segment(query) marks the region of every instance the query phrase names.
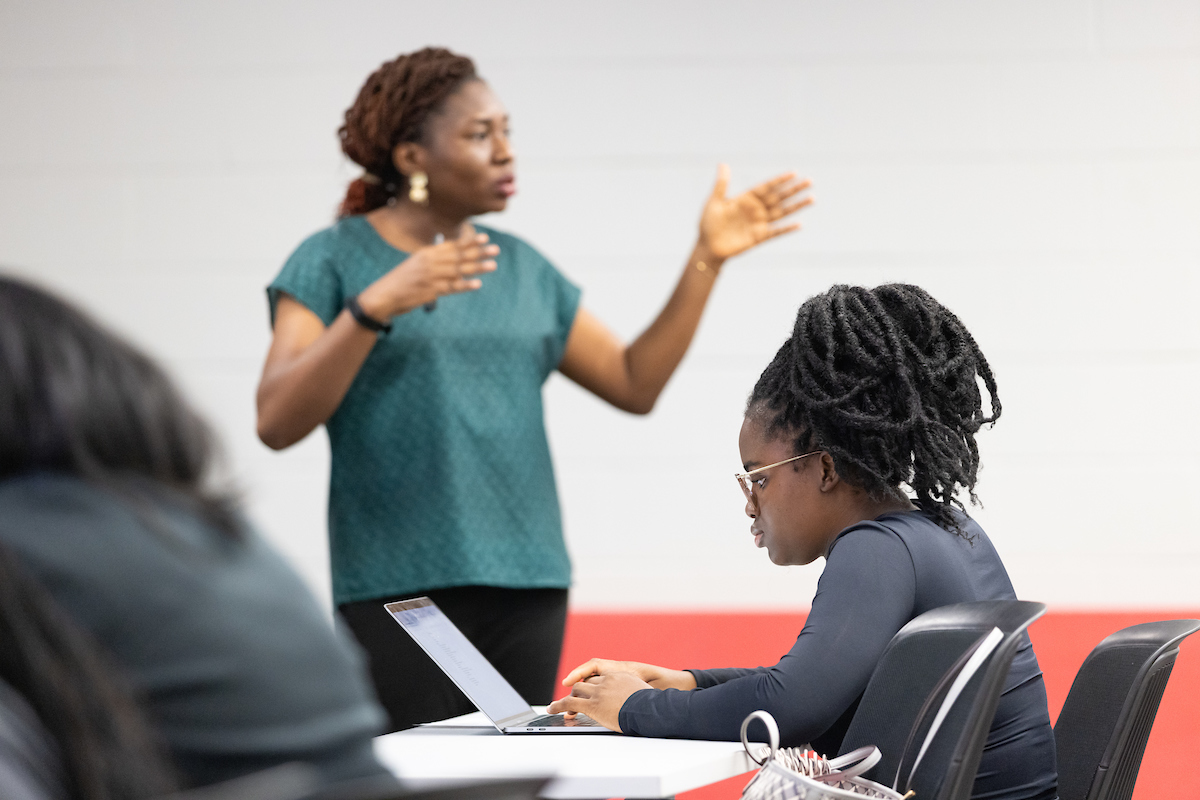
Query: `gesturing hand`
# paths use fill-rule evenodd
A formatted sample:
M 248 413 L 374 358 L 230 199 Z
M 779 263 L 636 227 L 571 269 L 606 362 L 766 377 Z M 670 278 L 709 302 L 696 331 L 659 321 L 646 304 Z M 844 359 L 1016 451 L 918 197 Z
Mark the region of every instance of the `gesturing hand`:
M 812 203 L 811 197 L 793 198 L 810 187 L 808 179 L 797 180 L 795 173 L 787 173 L 769 180 L 733 198 L 726 197 L 730 171 L 728 165 L 722 163 L 719 167 L 717 181 L 703 211 L 700 226 L 700 240 L 714 256 L 722 260 L 736 255 L 770 239 L 799 229 L 799 223 L 779 225 L 780 221 Z
M 463 233 L 458 239 L 420 248 L 361 293 L 358 298 L 364 310 L 375 319 L 386 320 L 398 314 L 404 313 L 444 295 L 478 290 L 483 282 L 474 276 L 496 270 L 495 256 L 499 254 L 499 246 L 488 243 L 488 236 L 465 226 Z

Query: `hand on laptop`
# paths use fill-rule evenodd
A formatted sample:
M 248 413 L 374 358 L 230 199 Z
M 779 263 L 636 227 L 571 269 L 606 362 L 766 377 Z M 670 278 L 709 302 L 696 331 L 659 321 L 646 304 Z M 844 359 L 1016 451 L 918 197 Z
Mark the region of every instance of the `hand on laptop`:
M 683 690 L 690 690 L 697 687 L 693 674 L 684 670 L 675 670 L 639 662 L 598 659 L 591 659 L 570 672 L 562 682 L 565 687 L 595 675 L 607 675 L 619 672 L 633 673 L 652 688 L 660 689 L 673 688 Z
M 621 732 L 618 719 L 621 708 L 628 697 L 640 690 L 652 688 L 635 674 L 628 672 L 616 672 L 606 675 L 594 675 L 573 685 L 571 694 L 550 704 L 546 710 L 550 713 L 563 713 L 569 716 L 580 713 L 585 714 L 611 730 Z
M 563 680 L 563 685 L 573 686 L 571 695 L 554 702 L 546 709 L 551 713 L 564 713 L 568 715 L 583 713 L 611 729 L 620 732 L 619 713 L 625 701 L 636 692 L 648 688 L 661 689 L 672 688 L 688 690 L 697 687 L 691 672 L 669 669 L 637 662 L 592 659 L 576 668 Z

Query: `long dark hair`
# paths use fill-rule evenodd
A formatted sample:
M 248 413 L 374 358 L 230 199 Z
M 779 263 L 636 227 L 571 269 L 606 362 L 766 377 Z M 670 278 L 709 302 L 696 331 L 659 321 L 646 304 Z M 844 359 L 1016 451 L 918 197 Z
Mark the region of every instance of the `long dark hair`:
M 161 796 L 178 786 L 162 743 L 152 731 L 128 690 L 95 642 L 58 608 L 44 588 L 31 578 L 9 550 L 0 545 L 0 677 L 26 700 L 57 745 L 62 757 L 64 784 L 69 796 L 78 800 L 133 800 Z
M 371 177 L 355 179 L 350 185 L 339 210 L 339 217 L 365 213 L 388 204 L 388 200 L 407 188 L 407 180 L 394 166 L 391 153 L 399 143 L 422 141 L 426 122 L 464 83 L 478 79 L 472 60 L 443 48 L 428 47 L 396 58 L 381 65 L 364 83 L 353 105 L 346 111 L 344 124 L 338 132 L 343 152 L 353 161 L 363 167 Z
M 163 487 L 224 533 L 236 538 L 240 533 L 232 494 L 211 489 L 207 482 L 217 446 L 208 426 L 184 401 L 164 372 L 149 358 L 69 304 L 32 285 L 0 274 L 0 480 L 22 473 L 43 470 L 69 473 L 135 498 Z
M 799 310 L 793 332 L 760 377 L 749 399 L 747 415 L 762 414 L 770 431 L 794 435 L 797 454 L 821 449 L 830 453 L 841 475 L 877 499 L 900 495 L 902 484 L 910 487 L 921 507 L 946 529 L 961 533 L 950 507 L 964 508 L 955 493 L 964 488 L 974 503 L 979 457 L 975 436 L 983 424 L 996 422 L 1002 409 L 990 364 L 961 320 L 921 288 L 912 285 L 891 284 L 873 288 L 839 285 L 806 301 Z M 982 379 L 989 395 L 990 414 L 984 414 L 978 379 Z

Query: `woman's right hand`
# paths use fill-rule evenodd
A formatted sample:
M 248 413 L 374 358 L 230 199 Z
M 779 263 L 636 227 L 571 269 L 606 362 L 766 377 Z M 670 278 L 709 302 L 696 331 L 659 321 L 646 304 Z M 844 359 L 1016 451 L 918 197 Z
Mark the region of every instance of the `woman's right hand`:
M 695 677 L 690 672 L 683 670 L 675 670 L 639 662 L 598 659 L 591 659 L 570 672 L 562 682 L 563 686 L 569 686 L 593 676 L 625 672 L 634 674 L 653 688 L 660 689 L 673 688 L 683 690 L 696 689 Z
M 465 226 L 464 234 L 455 240 L 427 246 L 414 251 L 409 257 L 373 283 L 358 295 L 359 304 L 369 317 L 383 322 L 435 300 L 440 296 L 477 290 L 483 285 L 476 275 L 494 271 L 497 265 L 493 258 L 499 254 L 499 246 L 488 243 L 488 236 Z

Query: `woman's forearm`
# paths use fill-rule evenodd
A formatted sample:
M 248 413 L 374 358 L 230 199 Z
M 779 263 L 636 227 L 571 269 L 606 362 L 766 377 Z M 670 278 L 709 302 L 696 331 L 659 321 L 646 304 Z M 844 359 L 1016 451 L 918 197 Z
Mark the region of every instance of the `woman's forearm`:
M 649 411 L 690 345 L 717 275 L 725 260 L 771 239 L 798 229 L 799 225 L 783 221 L 812 201 L 808 198 L 793 199 L 808 188 L 808 181 L 796 181 L 793 173 L 781 175 L 733 198 L 725 197 L 729 176 L 728 167 L 722 164 L 712 193 L 701 215 L 699 239 L 672 296 L 651 326 L 626 349 L 625 356 L 633 405 Z
M 297 336 L 281 336 L 278 330 L 266 363 L 257 393 L 258 435 L 263 442 L 273 449 L 283 449 L 301 440 L 333 414 L 341 402 L 377 340 L 377 334 L 359 325 L 347 311 L 343 311 L 328 328 L 323 329 L 308 345 L 296 341 Z
M 651 325 L 632 343 L 628 346 L 585 309 L 578 309 L 559 368 L 564 375 L 618 408 L 633 413 L 644 414 L 649 412 L 689 346 L 723 260 L 715 257 L 700 243 L 694 249 L 670 298 Z
M 699 239 L 672 294 L 654 322 L 628 347 L 583 308 L 578 311 L 559 368 L 566 376 L 620 409 L 644 415 L 650 411 L 689 347 L 718 273 L 727 259 L 800 227 L 784 220 L 811 202 L 810 198 L 793 199 L 808 188 L 808 181 L 796 181 L 793 173 L 783 174 L 730 199 L 725 196 L 730 174 L 727 165 L 721 165 L 714 188 L 701 215 Z
M 714 255 L 699 241 L 692 252 L 671 296 L 651 325 L 627 347 L 624 354 L 625 367 L 628 377 L 629 402 L 633 409 L 645 413 L 651 410 L 665 386 L 690 346 L 724 260 Z
M 327 328 L 315 313 L 290 296 L 282 295 L 277 303 L 273 342 L 266 361 L 257 397 L 259 439 L 276 450 L 291 446 L 330 418 L 341 402 L 377 340 L 377 334 L 358 323 L 348 311 L 343 310 Z M 363 313 L 382 324 L 447 294 L 477 291 L 483 282 L 476 276 L 494 271 L 499 248 L 487 242 L 487 236 L 467 227 L 458 239 L 417 249 L 410 257 L 379 278 L 356 296 Z

